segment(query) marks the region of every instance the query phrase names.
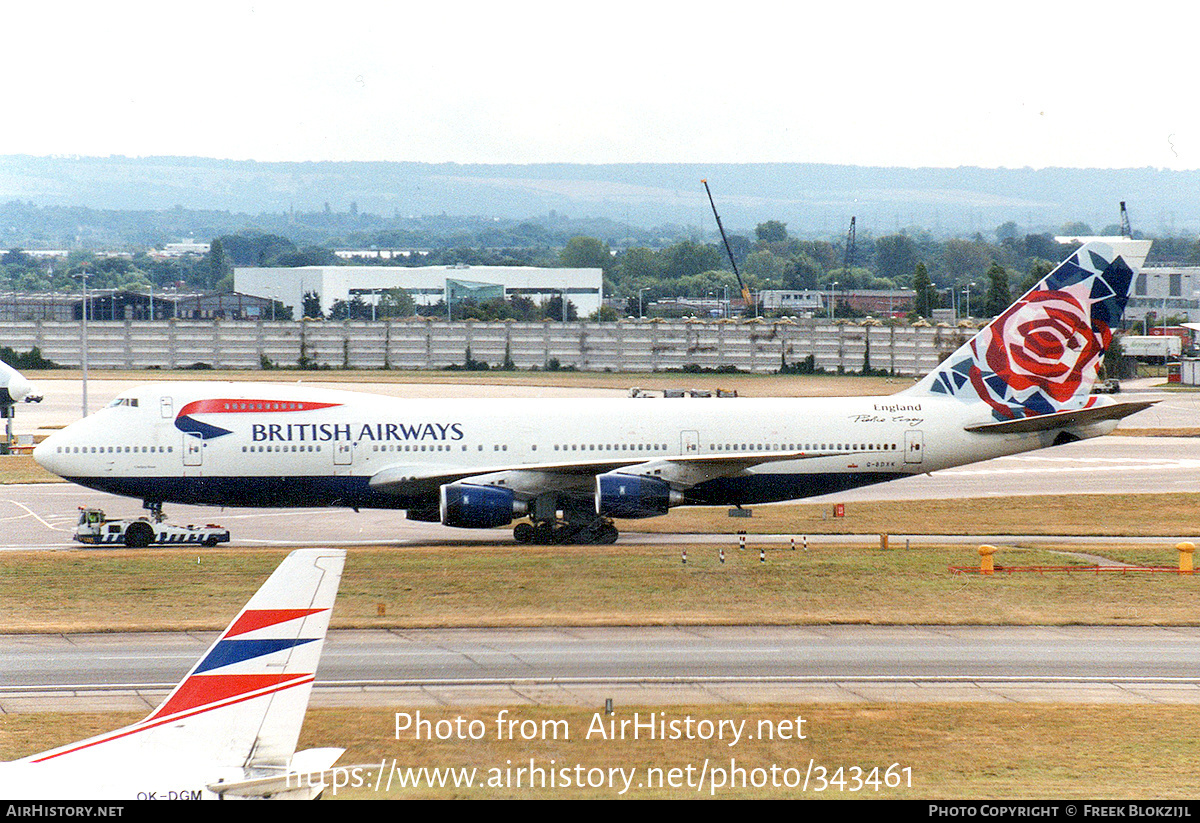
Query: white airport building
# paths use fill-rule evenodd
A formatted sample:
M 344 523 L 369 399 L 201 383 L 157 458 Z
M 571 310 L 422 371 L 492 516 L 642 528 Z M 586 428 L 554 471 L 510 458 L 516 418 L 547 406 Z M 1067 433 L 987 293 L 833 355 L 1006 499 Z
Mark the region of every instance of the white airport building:
M 496 296 L 523 296 L 539 304 L 563 295 L 574 305 L 579 316 L 585 317 L 601 308 L 603 297 L 603 276 L 601 268 L 553 268 L 510 266 L 476 266 L 457 265 L 415 267 L 381 266 L 236 267 L 234 271 L 235 291 L 276 300 L 292 308 L 295 317 L 301 317 L 304 294 L 315 293 L 327 315 L 337 300 L 349 301 L 358 295 L 368 306 L 377 301 L 379 293 L 393 289 L 404 289 L 418 305 L 436 305 L 439 301 L 456 302 L 470 298 L 484 300 Z
M 1164 316 L 1183 316 L 1189 320 L 1200 319 L 1200 267 L 1182 266 L 1145 266 L 1137 276 L 1125 315 L 1126 322 L 1138 319 L 1148 319 L 1152 313 L 1155 322 L 1161 324 Z

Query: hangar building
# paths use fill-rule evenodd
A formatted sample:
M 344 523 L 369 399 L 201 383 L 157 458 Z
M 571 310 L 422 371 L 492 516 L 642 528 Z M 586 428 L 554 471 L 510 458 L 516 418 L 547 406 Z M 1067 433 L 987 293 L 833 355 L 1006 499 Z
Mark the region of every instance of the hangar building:
M 440 301 L 455 302 L 465 299 L 488 299 L 502 294 L 507 297 L 520 295 L 540 304 L 564 293 L 582 318 L 601 308 L 603 296 L 603 277 L 601 268 L 553 268 L 506 266 L 475 266 L 458 265 L 417 267 L 373 266 L 239 267 L 234 270 L 235 291 L 276 300 L 293 308 L 293 316 L 301 317 L 304 295 L 311 292 L 319 298 L 322 310 L 328 314 L 336 300 L 350 301 L 357 295 L 370 306 L 382 291 L 403 288 L 418 305 L 434 305 Z

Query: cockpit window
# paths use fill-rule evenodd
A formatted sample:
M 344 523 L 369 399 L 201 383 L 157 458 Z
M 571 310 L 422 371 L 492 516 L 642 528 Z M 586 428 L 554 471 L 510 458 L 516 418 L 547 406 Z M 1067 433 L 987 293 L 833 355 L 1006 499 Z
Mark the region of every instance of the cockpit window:
M 121 406 L 138 407 L 139 403 L 137 398 L 120 397 L 113 400 L 108 406 L 109 408 Z

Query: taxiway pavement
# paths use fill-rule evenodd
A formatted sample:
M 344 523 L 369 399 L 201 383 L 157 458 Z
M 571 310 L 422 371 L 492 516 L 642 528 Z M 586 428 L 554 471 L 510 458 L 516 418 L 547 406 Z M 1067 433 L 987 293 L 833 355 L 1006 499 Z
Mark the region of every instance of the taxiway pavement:
M 601 705 L 607 696 L 623 704 L 754 702 L 966 701 L 1171 703 L 1200 704 L 1200 674 L 1195 663 L 1200 627 L 806 626 L 703 626 L 586 628 L 374 630 L 331 631 L 317 676 L 316 705 L 358 706 L 509 705 Z M 151 633 L 71 636 L 19 635 L 0 637 L 0 712 L 78 709 L 149 710 L 215 640 L 216 633 Z

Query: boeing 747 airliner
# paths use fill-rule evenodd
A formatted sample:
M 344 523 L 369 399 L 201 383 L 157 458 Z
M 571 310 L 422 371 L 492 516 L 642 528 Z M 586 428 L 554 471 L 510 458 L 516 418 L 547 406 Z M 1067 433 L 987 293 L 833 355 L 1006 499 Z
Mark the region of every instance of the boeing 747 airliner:
M 613 520 L 664 515 L 672 506 L 757 504 L 824 494 L 1105 434 L 1122 418 L 1150 404 L 1117 402 L 1089 394 L 1150 241 L 1086 244 L 916 385 L 894 396 L 806 399 L 747 399 L 701 402 L 689 399 L 495 400 L 407 400 L 305 387 L 212 382 L 152 384 L 123 392 L 106 408 L 46 439 L 34 452 L 40 465 L 78 484 L 141 499 L 154 510 L 169 502 L 234 506 L 405 508 L 410 519 L 468 528 L 493 528 L 513 523 L 515 540 L 536 543 L 614 542 L 618 535 Z

